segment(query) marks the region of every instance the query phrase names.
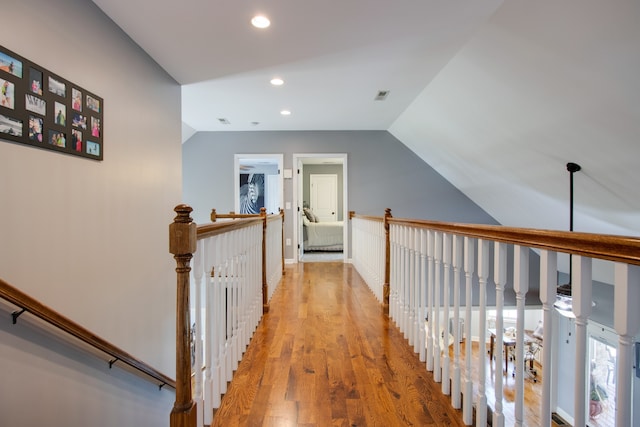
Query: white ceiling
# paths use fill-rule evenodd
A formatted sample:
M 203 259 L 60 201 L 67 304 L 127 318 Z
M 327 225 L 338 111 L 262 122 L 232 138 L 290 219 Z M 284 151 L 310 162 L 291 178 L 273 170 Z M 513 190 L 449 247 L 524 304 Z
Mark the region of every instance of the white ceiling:
M 640 59 L 640 2 L 633 0 L 531 0 L 454 2 L 437 0 L 216 1 L 212 0 L 94 0 L 122 29 L 184 87 L 182 100 L 184 140 L 196 131 L 281 130 L 388 130 L 504 225 L 568 229 L 568 161 L 579 163 L 583 170 L 575 174 L 576 231 L 640 235 Z M 256 30 L 248 22 L 255 13 L 268 14 L 273 24 L 268 30 Z M 286 80 L 282 87 L 272 87 L 268 81 L 276 75 Z M 390 91 L 386 101 L 373 101 L 379 89 Z M 285 107 L 293 112 L 286 118 L 278 113 Z M 226 118 L 231 124 L 223 125 L 217 119 Z

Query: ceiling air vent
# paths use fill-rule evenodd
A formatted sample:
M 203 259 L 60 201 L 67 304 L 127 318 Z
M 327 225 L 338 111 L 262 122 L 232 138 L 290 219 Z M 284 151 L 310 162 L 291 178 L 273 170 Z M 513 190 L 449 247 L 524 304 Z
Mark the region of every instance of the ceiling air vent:
M 225 124 L 226 125 L 230 124 L 229 120 L 225 118 L 218 118 L 218 120 L 221 124 Z
M 382 101 L 386 99 L 390 91 L 386 90 L 381 90 L 379 91 L 378 91 L 376 96 L 374 99 L 377 101 Z

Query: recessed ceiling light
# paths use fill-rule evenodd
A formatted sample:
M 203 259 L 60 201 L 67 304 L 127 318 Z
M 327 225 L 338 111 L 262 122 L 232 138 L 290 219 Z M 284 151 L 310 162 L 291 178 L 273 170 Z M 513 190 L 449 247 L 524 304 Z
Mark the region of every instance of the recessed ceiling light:
M 251 20 L 251 22 L 254 27 L 262 29 L 270 26 L 270 20 L 266 17 L 262 15 L 255 15 Z
M 270 83 L 275 86 L 279 86 L 284 84 L 284 82 L 281 78 L 277 78 L 277 77 L 270 80 Z
M 286 116 L 291 115 L 291 111 L 287 110 L 282 110 L 280 113 L 281 115 Z

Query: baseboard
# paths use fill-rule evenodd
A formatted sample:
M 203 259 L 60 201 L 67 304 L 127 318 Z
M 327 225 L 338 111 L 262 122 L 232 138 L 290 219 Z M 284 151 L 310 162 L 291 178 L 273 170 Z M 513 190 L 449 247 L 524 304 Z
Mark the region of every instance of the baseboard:
M 285 257 L 285 264 L 296 264 L 296 263 L 295 259 L 286 259 Z

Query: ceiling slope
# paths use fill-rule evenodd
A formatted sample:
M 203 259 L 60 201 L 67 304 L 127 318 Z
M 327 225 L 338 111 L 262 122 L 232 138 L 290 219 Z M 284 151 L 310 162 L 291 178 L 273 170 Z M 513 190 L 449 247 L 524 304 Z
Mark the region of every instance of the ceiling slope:
M 566 169 L 566 162 L 579 163 L 583 169 L 575 174 L 575 231 L 640 235 L 640 78 L 640 3 L 621 0 L 607 2 L 574 0 L 545 1 L 513 1 L 505 3 L 488 22 L 459 52 L 389 129 L 392 133 L 501 223 L 506 225 L 563 230 L 569 228 L 569 173 Z

